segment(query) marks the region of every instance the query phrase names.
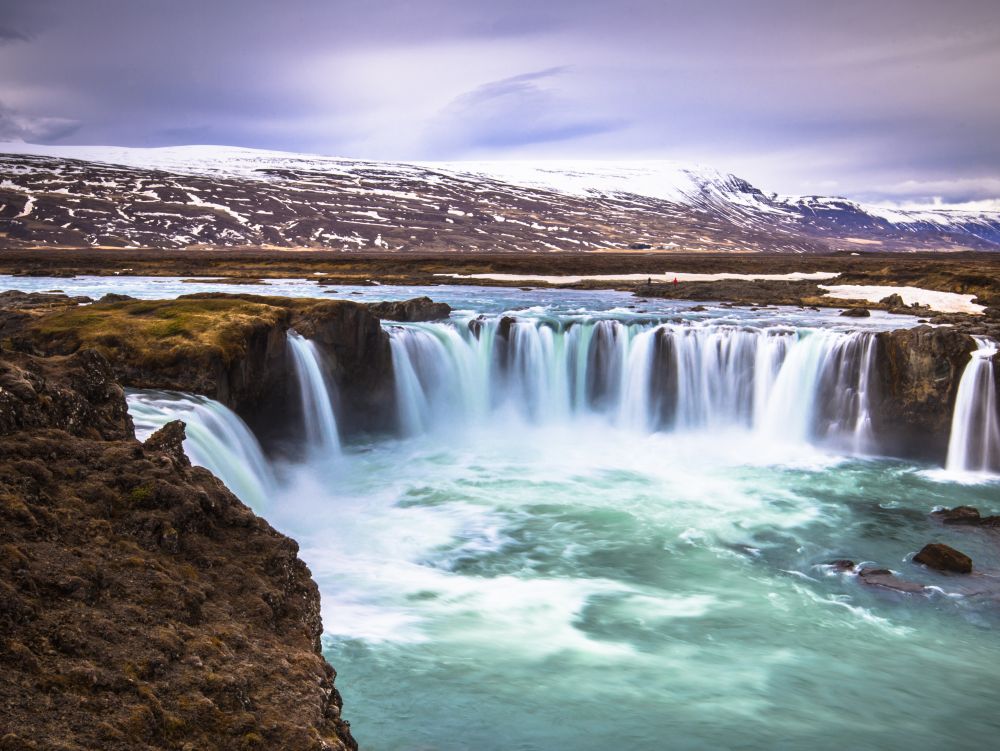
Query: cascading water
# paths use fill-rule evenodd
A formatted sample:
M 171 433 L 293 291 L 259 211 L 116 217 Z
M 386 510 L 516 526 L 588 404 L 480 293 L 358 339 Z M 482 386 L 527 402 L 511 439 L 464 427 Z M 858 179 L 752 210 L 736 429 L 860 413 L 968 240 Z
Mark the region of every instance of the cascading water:
M 227 487 L 243 501 L 258 511 L 265 507 L 275 488 L 275 478 L 256 438 L 247 426 L 236 414 L 220 403 L 202 396 L 158 391 L 130 390 L 127 395 L 128 408 L 135 425 L 137 437 L 144 439 L 168 422 L 178 419 L 184 421 L 186 428 L 185 452 L 194 464 L 205 467 L 222 480 Z
M 289 348 L 293 358 L 298 381 L 306 440 L 310 450 L 320 452 L 324 455 L 340 452 L 340 440 L 335 413 L 331 397 L 332 393 L 331 386 L 325 376 L 320 354 L 314 343 L 290 330 L 287 335 Z
M 587 415 L 602 415 L 616 425 L 645 431 L 745 427 L 776 441 L 828 440 L 859 453 L 870 447 L 869 388 L 876 339 L 871 333 L 810 330 L 624 322 L 615 320 L 506 319 L 474 320 L 471 325 L 417 324 L 391 327 L 391 339 L 400 423 L 404 433 L 413 434 L 439 426 L 476 423 L 499 412 L 512 412 L 534 423 L 547 423 Z
M 997 403 L 993 357 L 998 351 L 997 344 L 985 338 L 976 338 L 978 349 L 973 352 L 960 381 L 953 417 L 946 467 L 951 472 L 980 472 L 1000 469 L 1000 417 Z

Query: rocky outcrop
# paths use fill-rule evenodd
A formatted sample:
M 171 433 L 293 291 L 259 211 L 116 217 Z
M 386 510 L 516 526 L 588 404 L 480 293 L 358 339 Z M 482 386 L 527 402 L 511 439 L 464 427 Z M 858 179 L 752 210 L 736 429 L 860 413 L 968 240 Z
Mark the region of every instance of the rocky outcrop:
M 349 301 L 297 299 L 213 293 L 183 296 L 173 301 L 115 300 L 78 307 L 71 301 L 61 301 L 60 307 L 42 314 L 18 309 L 19 301 L 5 309 L 9 315 L 19 316 L 7 332 L 15 348 L 44 355 L 66 355 L 90 347 L 108 357 L 120 382 L 129 387 L 181 391 L 209 396 L 234 409 L 252 424 L 273 425 L 288 421 L 298 403 L 286 335 L 290 328 L 317 342 L 326 357 L 330 373 L 341 394 L 345 427 L 367 428 L 384 424 L 392 410 L 392 371 L 388 337 L 366 305 Z M 417 300 L 411 311 L 428 309 Z
M 190 466 L 179 447 L 184 426 L 173 422 L 143 444 L 135 440 L 122 392 L 106 359 L 91 351 L 44 359 L 7 351 L 0 354 L 0 748 L 130 751 L 140 749 L 356 749 L 334 685 L 335 672 L 321 657 L 319 593 L 293 542 L 256 516 L 206 470 Z
M 942 461 L 946 454 L 952 416 L 959 382 L 976 344 L 972 337 L 948 327 L 921 326 L 916 328 L 884 332 L 877 334 L 875 398 L 871 401 L 873 426 L 883 451 L 895 455 Z
M 372 303 L 368 305 L 370 311 L 381 319 L 402 322 L 420 322 L 447 319 L 451 313 L 451 308 L 448 304 L 433 301 L 428 297 L 424 296 L 403 301 Z

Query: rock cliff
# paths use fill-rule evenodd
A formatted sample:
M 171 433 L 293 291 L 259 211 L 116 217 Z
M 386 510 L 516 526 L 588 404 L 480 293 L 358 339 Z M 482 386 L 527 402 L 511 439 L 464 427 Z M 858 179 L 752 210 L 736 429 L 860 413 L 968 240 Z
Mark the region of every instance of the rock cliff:
M 173 422 L 143 444 L 135 440 L 122 391 L 106 358 L 94 351 L 42 358 L 0 350 L 0 748 L 126 751 L 141 749 L 356 749 L 334 685 L 335 672 L 321 657 L 319 592 L 294 543 L 254 515 L 207 470 L 191 466 L 182 452 L 183 424 Z
M 211 397 L 234 409 L 250 422 L 272 425 L 289 420 L 297 404 L 286 335 L 290 328 L 317 342 L 326 359 L 329 373 L 339 392 L 345 429 L 364 429 L 388 424 L 392 414 L 393 379 L 388 337 L 367 305 L 348 301 L 296 299 L 215 293 L 183 296 L 174 300 L 149 301 L 132 299 L 97 302 L 83 307 L 65 297 L 60 306 L 53 302 L 40 310 L 24 310 L 25 300 L 11 300 L 6 310 L 7 334 L 19 350 L 45 355 L 67 355 L 89 347 L 108 357 L 119 381 L 127 387 L 183 391 Z M 403 310 L 423 311 L 427 308 L 418 301 L 397 304 Z
M 959 383 L 972 351 L 976 349 L 976 342 L 970 335 L 949 327 L 920 327 L 880 333 L 877 340 L 875 397 L 872 402 L 874 428 L 882 449 L 886 453 L 938 461 L 943 461 L 946 455 L 952 416 Z

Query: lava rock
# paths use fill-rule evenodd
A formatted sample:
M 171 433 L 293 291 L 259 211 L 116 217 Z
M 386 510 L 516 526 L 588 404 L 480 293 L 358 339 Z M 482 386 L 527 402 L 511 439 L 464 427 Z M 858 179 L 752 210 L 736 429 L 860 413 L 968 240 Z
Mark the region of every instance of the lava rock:
M 965 554 L 947 545 L 940 543 L 932 543 L 924 546 L 914 557 L 913 561 L 924 565 L 932 569 L 946 572 L 967 574 L 972 572 L 972 560 Z

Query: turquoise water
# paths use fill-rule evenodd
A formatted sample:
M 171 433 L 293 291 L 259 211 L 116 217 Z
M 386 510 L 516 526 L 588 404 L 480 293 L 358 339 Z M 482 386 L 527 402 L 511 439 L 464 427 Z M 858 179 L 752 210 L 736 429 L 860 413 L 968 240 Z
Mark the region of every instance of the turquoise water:
M 432 447 L 419 440 L 354 447 L 334 466 L 301 470 L 277 504 L 273 521 L 298 539 L 324 594 L 325 653 L 338 670 L 346 709 L 364 749 L 388 749 L 827 748 L 880 749 L 989 748 L 1000 730 L 996 602 L 969 593 L 998 570 L 995 544 L 974 531 L 936 527 L 925 516 L 934 506 L 973 503 L 986 512 L 1000 510 L 1000 487 L 938 482 L 933 472 L 889 460 L 838 459 L 810 449 L 755 446 L 751 435 L 637 436 L 594 425 L 594 430 L 521 428 L 468 433 Z M 924 595 L 903 595 L 871 587 L 821 565 L 843 557 L 891 568 L 905 578 L 940 587 Z M 983 573 L 969 580 L 932 574 L 907 559 L 930 540 L 946 541 L 971 554 Z

